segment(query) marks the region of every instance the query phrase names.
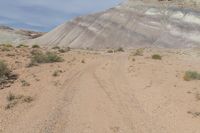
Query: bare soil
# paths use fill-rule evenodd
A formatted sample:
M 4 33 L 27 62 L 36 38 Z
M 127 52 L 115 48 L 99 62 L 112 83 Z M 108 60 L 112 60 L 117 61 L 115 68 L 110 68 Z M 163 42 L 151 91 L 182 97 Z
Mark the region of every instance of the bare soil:
M 3 133 L 199 133 L 200 131 L 200 103 L 199 99 L 200 89 L 200 80 L 188 81 L 184 81 L 183 77 L 186 70 L 200 71 L 200 54 L 194 50 L 189 50 L 145 49 L 143 56 L 134 56 L 132 52 L 136 50 L 130 50 L 125 52 L 113 53 L 108 53 L 104 51 L 99 52 L 78 50 L 73 50 L 69 52 L 60 54 L 64 58 L 65 62 L 44 64 L 33 67 L 26 67 L 30 60 L 30 49 L 26 48 L 22 48 L 7 52 L 0 52 L 1 59 L 5 60 L 9 65 L 13 72 L 19 75 L 19 78 L 9 87 L 0 90 L 0 132 Z M 34 99 L 29 102 L 18 101 L 11 109 L 4 109 L 9 103 L 6 97 L 10 94 L 28 96 Z M 160 54 L 163 60 L 154 60 L 150 57 L 154 54 Z M 8 56 L 12 51 L 15 56 Z M 54 75 L 55 70 L 60 74 Z M 27 84 L 21 81 L 26 81 Z

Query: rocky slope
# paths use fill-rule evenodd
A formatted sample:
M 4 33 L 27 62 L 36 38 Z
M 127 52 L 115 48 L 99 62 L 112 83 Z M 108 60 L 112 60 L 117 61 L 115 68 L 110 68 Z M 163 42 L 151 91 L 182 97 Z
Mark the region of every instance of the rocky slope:
M 0 26 L 0 44 L 7 43 L 17 44 L 23 41 L 30 39 L 36 38 L 44 34 L 45 33 L 31 31 L 18 29 L 14 29 L 7 26 L 1 25 Z
M 73 20 L 67 22 L 59 26 L 50 32 L 41 37 L 30 41 L 29 44 L 37 44 L 45 46 L 53 46 L 57 45 L 62 46 L 67 46 L 75 48 L 91 48 L 98 49 L 123 47 L 127 48 L 138 47 L 154 47 L 177 48 L 187 48 L 200 47 L 200 12 L 197 7 L 198 7 L 198 1 L 191 2 L 187 0 L 183 1 L 163 0 L 153 0 L 149 1 L 145 0 L 128 0 L 117 6 L 106 11 L 77 18 Z

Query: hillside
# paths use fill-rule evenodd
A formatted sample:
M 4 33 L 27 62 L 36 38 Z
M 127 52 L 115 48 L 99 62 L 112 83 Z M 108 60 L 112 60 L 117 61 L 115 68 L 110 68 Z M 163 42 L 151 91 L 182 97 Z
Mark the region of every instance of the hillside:
M 45 33 L 40 32 L 28 31 L 29 30 L 15 29 L 7 26 L 1 25 L 0 26 L 0 44 L 8 43 L 11 44 L 18 44 L 23 41 L 30 39 L 36 38 L 44 34 Z
M 185 48 L 200 47 L 200 10 L 199 12 L 197 4 L 191 4 L 186 1 L 185 2 L 169 1 L 158 1 L 160 2 L 154 0 L 150 1 L 144 0 L 145 1 L 135 0 L 128 0 L 119 5 L 118 6 L 102 12 L 76 18 L 63 24 L 41 37 L 30 41 L 29 44 L 37 44 L 45 46 L 53 46 L 57 45 L 61 46 L 77 48 L 92 48 L 97 49 L 124 47 L 128 48 L 137 47 L 154 47 L 177 48 Z

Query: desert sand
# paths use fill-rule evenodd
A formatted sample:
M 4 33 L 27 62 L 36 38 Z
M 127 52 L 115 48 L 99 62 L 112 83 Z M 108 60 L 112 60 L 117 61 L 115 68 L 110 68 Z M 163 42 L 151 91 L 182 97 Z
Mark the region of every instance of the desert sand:
M 200 131 L 200 100 L 200 84 L 199 80 L 189 81 L 184 81 L 183 77 L 186 70 L 190 70 L 199 71 L 200 65 L 200 54 L 198 50 L 185 49 L 180 50 L 176 49 L 172 50 L 162 49 L 144 49 L 144 56 L 133 56 L 134 49 L 123 52 L 111 53 L 104 51 L 73 50 L 69 52 L 60 54 L 64 58 L 63 62 L 56 63 L 40 64 L 39 66 L 27 67 L 27 65 L 30 61 L 30 48 L 19 48 L 11 51 L 0 51 L 1 57 L 19 77 L 14 83 L 0 91 L 0 132 L 3 133 L 199 133 Z M 31 96 L 32 102 L 18 102 L 13 108 L 5 109 L 9 102 L 7 98 L 10 93 L 16 95 Z M 154 54 L 160 54 L 163 60 L 153 60 L 150 56 Z M 59 69 L 59 74 L 53 77 L 53 73 Z

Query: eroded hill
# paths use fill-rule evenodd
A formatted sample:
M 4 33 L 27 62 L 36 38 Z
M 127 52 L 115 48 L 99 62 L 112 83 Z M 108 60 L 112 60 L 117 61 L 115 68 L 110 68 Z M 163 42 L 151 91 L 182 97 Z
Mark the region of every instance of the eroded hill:
M 53 30 L 41 37 L 30 41 L 29 44 L 37 44 L 45 46 L 61 46 L 77 48 L 90 48 L 99 49 L 123 47 L 129 48 L 134 47 L 154 47 L 177 48 L 185 48 L 200 47 L 200 11 L 189 3 L 185 2 L 163 1 L 154 1 L 128 0 L 117 6 L 106 11 L 77 18 L 73 20 L 67 22 L 59 26 Z

